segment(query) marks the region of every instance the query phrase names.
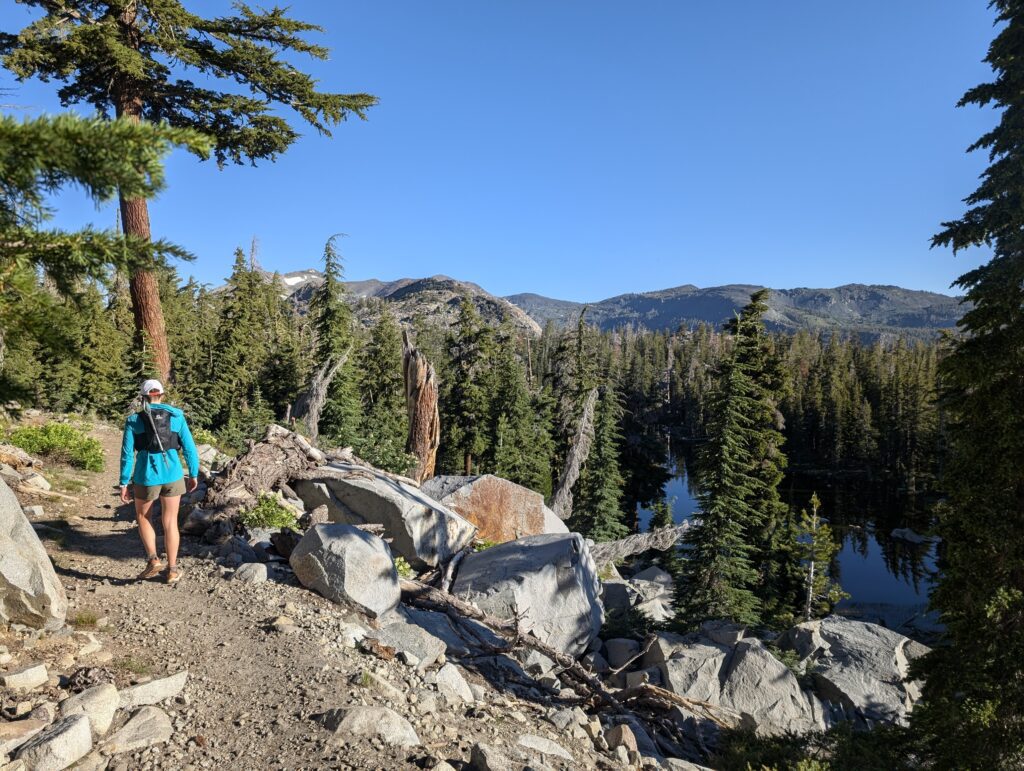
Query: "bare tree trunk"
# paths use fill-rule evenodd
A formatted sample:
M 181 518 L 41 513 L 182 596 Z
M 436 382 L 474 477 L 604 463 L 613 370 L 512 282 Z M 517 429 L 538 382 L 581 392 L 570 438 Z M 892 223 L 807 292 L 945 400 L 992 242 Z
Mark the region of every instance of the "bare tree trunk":
M 599 390 L 595 387 L 588 395 L 585 401 L 576 436 L 569 451 L 564 468 L 552 497 L 551 509 L 562 520 L 568 519 L 572 512 L 573 501 L 572 488 L 578 479 L 581 469 L 589 454 L 594 435 L 593 418 Z
M 407 330 L 403 330 L 403 371 L 409 428 L 406 450 L 418 458 L 417 466 L 409 475 L 419 483 L 434 475 L 437 450 L 440 443 L 440 423 L 438 407 L 438 384 L 434 368 L 422 353 L 418 351 L 412 343 Z
M 294 411 L 291 415 L 292 418 L 304 420 L 310 439 L 316 443 L 318 436 L 320 415 L 326 402 L 328 389 L 338 371 L 346 362 L 351 350 L 350 347 L 333 363 L 328 359 L 314 375 L 307 389 L 297 399 Z
M 689 522 L 684 522 L 679 525 L 662 528 L 646 533 L 639 534 L 613 541 L 595 543 L 590 550 L 596 565 L 601 566 L 650 550 L 665 551 L 674 547 L 677 542 L 691 526 Z

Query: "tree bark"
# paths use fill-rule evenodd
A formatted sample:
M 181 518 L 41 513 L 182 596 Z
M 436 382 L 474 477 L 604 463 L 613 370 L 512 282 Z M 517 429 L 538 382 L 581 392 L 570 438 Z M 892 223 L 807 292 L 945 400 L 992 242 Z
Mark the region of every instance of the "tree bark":
M 434 369 L 424 355 L 415 348 L 410 339 L 408 331 L 403 330 L 403 371 L 409 431 L 406 449 L 417 457 L 419 463 L 409 475 L 419 483 L 434 475 L 437 451 L 440 441 L 440 423 L 438 407 L 438 384 Z
M 303 419 L 311 440 L 315 442 L 319 439 L 319 419 L 327 399 L 327 393 L 331 383 L 339 370 L 346 362 L 351 351 L 349 347 L 333 364 L 329 358 L 314 375 L 306 391 L 297 399 L 295 409 L 291 414 L 294 419 Z
M 643 533 L 608 542 L 595 543 L 591 548 L 591 554 L 598 567 L 650 550 L 666 551 L 674 546 L 677 542 L 690 527 L 690 522 L 684 522 L 679 525 L 658 529 L 647 533 Z
M 156 275 L 151 270 L 137 269 L 130 276 L 130 289 L 133 313 L 138 342 L 151 350 L 158 375 L 165 386 L 170 380 L 171 360 Z M 119 194 L 119 201 L 123 233 L 148 241 L 152 239 L 147 200 L 141 198 L 128 199 Z M 141 121 L 143 112 L 143 98 L 136 85 L 122 76 L 114 86 L 113 95 L 116 116 L 137 123 Z M 137 9 L 134 3 L 128 3 L 119 19 L 127 42 L 138 51 L 140 36 L 136 25 Z

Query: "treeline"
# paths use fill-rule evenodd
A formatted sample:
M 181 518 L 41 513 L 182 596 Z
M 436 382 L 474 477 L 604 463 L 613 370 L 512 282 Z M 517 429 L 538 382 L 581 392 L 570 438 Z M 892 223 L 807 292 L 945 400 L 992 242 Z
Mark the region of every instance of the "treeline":
M 463 299 L 455 326 L 442 330 L 425 317 L 414 320 L 415 342 L 435 366 L 440 384 L 441 441 L 437 472 L 459 474 L 495 473 L 550 496 L 576 437 L 587 396 L 595 390 L 592 447 L 574 489 L 574 526 L 594 538 L 615 538 L 637 528 L 636 509 L 661 500 L 674 445 L 708 438 L 726 360 L 731 357 L 736 335 L 704 325 L 675 333 L 622 330 L 603 333 L 588 324 L 585 314 L 568 330 L 548 325 L 538 339 L 525 338 L 510 326 L 492 327 L 467 297 Z M 346 358 L 331 386 L 319 426 L 322 444 L 347 446 L 380 467 L 403 473 L 413 464 L 405 450 L 406 422 L 401 366 L 401 331 L 385 302 L 377 301 L 359 325 L 345 299 L 341 260 L 330 241 L 324 255 L 325 280 L 305 309 L 287 299 L 284 283 L 261 270 L 253 257 L 238 250 L 227 284 L 215 292 L 166 268 L 160 272 L 160 289 L 174 369 L 171 393 L 196 426 L 213 432 L 222 445 L 238 450 L 270 421 L 283 421 L 317 368 L 330 358 Z M 775 420 L 790 467 L 858 474 L 914 491 L 929 489 L 939 463 L 942 435 L 934 395 L 939 344 L 863 342 L 801 331 L 795 336 L 763 336 L 779 366 Z M 37 290 L 24 296 L 46 299 L 47 321 L 8 336 L 7 361 L 0 375 L 2 395 L 56 411 L 75 410 L 117 419 L 124 414 L 138 380 L 154 371 L 154 363 L 135 334 L 127 281 L 116 278 L 104 289 L 94 282 L 83 282 L 76 298 L 47 291 L 47 278 L 39 274 Z

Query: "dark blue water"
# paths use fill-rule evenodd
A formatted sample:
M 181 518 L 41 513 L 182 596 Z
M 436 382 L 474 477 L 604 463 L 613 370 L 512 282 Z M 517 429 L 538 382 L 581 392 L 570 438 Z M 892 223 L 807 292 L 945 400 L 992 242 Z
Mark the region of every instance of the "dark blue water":
M 871 502 L 867 496 L 855 496 L 848 492 L 819 491 L 823 504 L 820 514 L 831 523 L 835 538 L 843 540 L 837 560 L 837 579 L 850 598 L 840 604 L 881 603 L 900 605 L 915 605 L 926 601 L 935 568 L 934 546 L 930 544 L 914 545 L 889 536 L 893 528 L 917 524 L 918 517 L 910 517 L 900 512 L 898 504 Z M 666 499 L 671 503 L 674 521 L 679 522 L 691 518 L 698 509 L 696 482 L 686 472 L 686 464 L 681 462 L 675 468 L 676 474 L 664 487 Z M 812 491 L 797 486 L 783 492 L 790 495 L 798 507 L 805 507 Z M 640 508 L 639 515 L 641 530 L 647 530 L 652 511 Z M 830 508 L 842 515 L 830 518 Z

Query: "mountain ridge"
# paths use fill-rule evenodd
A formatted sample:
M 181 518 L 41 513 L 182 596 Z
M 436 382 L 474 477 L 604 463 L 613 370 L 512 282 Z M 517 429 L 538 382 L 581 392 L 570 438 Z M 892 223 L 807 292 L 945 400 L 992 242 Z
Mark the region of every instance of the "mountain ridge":
M 723 324 L 748 302 L 750 294 L 765 287 L 753 284 L 731 284 L 703 288 L 688 284 L 645 292 L 630 292 L 589 303 L 553 298 L 528 292 L 498 297 L 475 284 L 440 274 L 422 278 L 401 278 L 389 281 L 374 278 L 344 282 L 358 317 L 367 324 L 377 301 L 387 303 L 401 323 L 409 325 L 418 316 L 429 316 L 449 327 L 455 322 L 462 296 L 469 296 L 482 316 L 491 324 L 510 323 L 525 334 L 540 335 L 541 327 L 550 321 L 559 327 L 574 323 L 585 307 L 589 321 L 604 330 L 630 326 L 652 330 L 674 330 L 703 323 Z M 960 298 L 929 291 L 908 289 L 894 285 L 853 283 L 829 288 L 800 287 L 783 289 L 770 288 L 766 325 L 774 331 L 794 332 L 800 329 L 822 332 L 835 331 L 869 338 L 907 336 L 927 339 L 955 326 L 964 309 Z M 287 296 L 303 309 L 322 279 L 320 271 L 309 269 L 279 274 Z

